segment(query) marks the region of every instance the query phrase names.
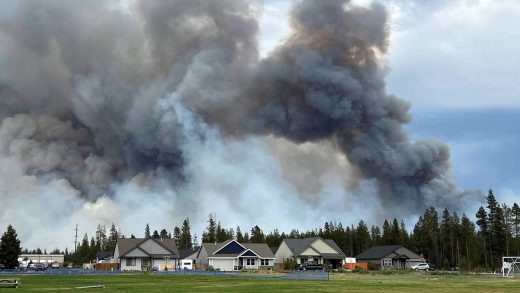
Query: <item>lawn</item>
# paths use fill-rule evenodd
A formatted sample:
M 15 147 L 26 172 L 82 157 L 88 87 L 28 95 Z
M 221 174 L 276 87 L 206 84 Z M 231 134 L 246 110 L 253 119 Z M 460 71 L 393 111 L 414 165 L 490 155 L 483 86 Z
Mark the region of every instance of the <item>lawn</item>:
M 363 275 L 355 274 L 333 275 L 330 281 L 316 281 L 269 279 L 260 279 L 249 277 L 195 276 L 169 275 L 73 275 L 67 276 L 31 275 L 18 276 L 22 283 L 20 289 L 9 289 L 1 288 L 0 292 L 7 292 L 12 290 L 16 292 L 268 292 L 272 293 L 277 292 L 418 292 L 426 289 L 430 292 L 516 292 L 520 287 L 520 279 L 506 279 L 483 276 L 440 276 L 418 273 L 399 275 Z M 105 285 L 106 289 L 74 289 L 75 286 Z M 8 276 L 0 276 L 1 279 Z

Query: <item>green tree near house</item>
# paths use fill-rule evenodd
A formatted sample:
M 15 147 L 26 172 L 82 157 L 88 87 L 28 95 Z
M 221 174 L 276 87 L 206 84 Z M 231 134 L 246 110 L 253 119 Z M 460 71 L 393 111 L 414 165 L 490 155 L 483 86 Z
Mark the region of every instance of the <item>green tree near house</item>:
M 160 232 L 160 238 L 166 239 L 170 237 L 169 236 L 168 233 L 166 229 L 162 229 Z
M 217 242 L 216 238 L 217 230 L 217 226 L 215 218 L 211 213 L 208 220 L 208 225 L 205 231 L 203 232 L 202 237 L 202 243 L 215 243 Z
M 265 243 L 265 236 L 263 232 L 260 228 L 260 227 L 256 225 L 251 229 L 251 233 L 250 242 L 253 243 Z
M 184 249 L 192 249 L 193 247 L 190 224 L 189 222 L 189 218 L 187 218 L 183 221 L 180 234 L 180 242 L 178 243 L 177 244 L 179 248 Z
M 145 228 L 145 232 L 144 237 L 147 239 L 151 238 L 151 234 L 149 224 L 147 223 Z
M 12 225 L 8 225 L 7 229 L 0 239 L 0 263 L 4 265 L 8 268 L 14 268 L 18 267 L 18 258 L 22 250 L 20 245 L 20 241 L 18 238 L 16 230 L 14 229 Z

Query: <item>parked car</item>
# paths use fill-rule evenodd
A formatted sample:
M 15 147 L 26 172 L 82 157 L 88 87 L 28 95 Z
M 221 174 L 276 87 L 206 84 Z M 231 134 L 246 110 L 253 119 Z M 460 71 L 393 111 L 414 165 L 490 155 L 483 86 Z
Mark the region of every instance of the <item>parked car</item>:
M 68 269 L 72 269 L 73 268 L 73 264 L 71 263 L 69 264 L 68 265 Z
M 300 265 L 298 269 L 301 271 L 314 270 L 323 270 L 323 264 L 320 264 L 315 261 L 306 261 L 306 262 Z
M 429 270 L 436 270 L 437 269 L 436 265 L 430 263 L 429 266 Z
M 420 263 L 418 264 L 417 264 L 413 266 L 411 266 L 411 269 L 418 271 L 416 270 L 422 270 L 429 271 L 430 269 L 430 267 L 428 263 Z
M 51 265 L 51 269 L 59 269 L 60 267 L 60 266 L 58 262 L 53 262 Z
M 37 271 L 43 271 L 47 270 L 47 268 L 46 264 L 42 263 L 37 263 L 35 264 L 34 265 L 34 270 Z

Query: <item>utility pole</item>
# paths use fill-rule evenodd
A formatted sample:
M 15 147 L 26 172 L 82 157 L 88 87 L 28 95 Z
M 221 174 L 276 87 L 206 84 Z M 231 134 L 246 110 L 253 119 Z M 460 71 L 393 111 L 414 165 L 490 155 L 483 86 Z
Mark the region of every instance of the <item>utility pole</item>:
M 75 246 L 74 253 L 76 253 L 77 245 L 78 229 L 78 224 L 76 224 L 76 226 L 74 230 L 75 230 L 74 243 L 74 248 Z

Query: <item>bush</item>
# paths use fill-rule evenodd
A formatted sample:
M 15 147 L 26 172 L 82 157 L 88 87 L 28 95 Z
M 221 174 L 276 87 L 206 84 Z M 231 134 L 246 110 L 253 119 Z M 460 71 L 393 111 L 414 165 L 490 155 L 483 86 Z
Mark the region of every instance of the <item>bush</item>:
M 297 267 L 297 263 L 295 259 L 293 258 L 289 258 L 285 260 L 284 263 L 285 270 L 289 270 L 294 271 Z
M 357 266 L 352 270 L 352 273 L 367 274 L 369 273 L 369 271 L 361 267 Z

